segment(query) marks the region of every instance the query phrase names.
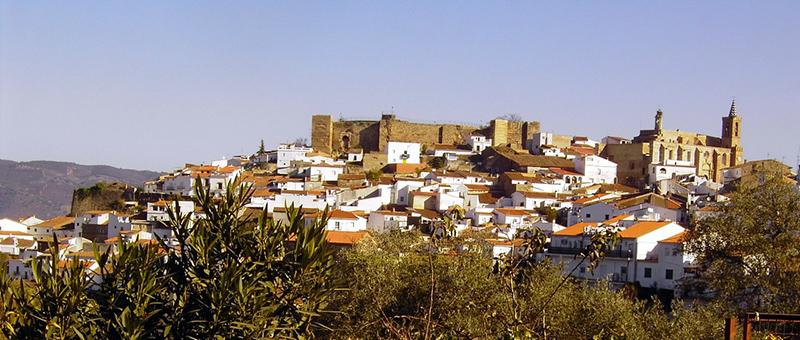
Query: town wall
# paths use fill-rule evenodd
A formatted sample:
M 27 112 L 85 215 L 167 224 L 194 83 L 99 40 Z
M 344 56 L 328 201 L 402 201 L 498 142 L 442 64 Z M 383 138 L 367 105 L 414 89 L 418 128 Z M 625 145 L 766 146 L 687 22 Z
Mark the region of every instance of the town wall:
M 380 120 L 343 120 L 333 121 L 330 115 L 313 115 L 312 120 L 312 146 L 315 150 L 331 153 L 341 152 L 348 149 L 360 148 L 367 152 L 384 152 L 389 141 L 410 142 L 416 142 L 428 146 L 435 144 L 447 144 L 460 145 L 465 143 L 465 138 L 474 133 L 480 134 L 494 139 L 496 145 L 501 145 L 511 144 L 515 147 L 524 147 L 525 142 L 535 133 L 539 131 L 539 122 L 521 122 L 498 119 L 492 120 L 489 127 L 453 124 L 435 124 L 411 122 L 397 119 L 392 115 L 383 115 Z

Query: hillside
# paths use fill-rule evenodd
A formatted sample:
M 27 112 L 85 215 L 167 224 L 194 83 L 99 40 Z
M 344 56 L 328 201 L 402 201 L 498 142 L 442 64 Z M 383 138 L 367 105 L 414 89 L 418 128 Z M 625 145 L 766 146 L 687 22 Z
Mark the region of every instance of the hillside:
M 83 165 L 65 162 L 45 161 L 18 162 L 0 159 L 0 217 L 17 217 L 31 215 L 36 215 L 41 218 L 49 218 L 62 214 L 69 213 L 73 191 L 81 187 L 89 187 L 98 182 L 119 182 L 141 187 L 144 181 L 155 178 L 160 174 L 156 172 L 125 169 L 102 165 Z

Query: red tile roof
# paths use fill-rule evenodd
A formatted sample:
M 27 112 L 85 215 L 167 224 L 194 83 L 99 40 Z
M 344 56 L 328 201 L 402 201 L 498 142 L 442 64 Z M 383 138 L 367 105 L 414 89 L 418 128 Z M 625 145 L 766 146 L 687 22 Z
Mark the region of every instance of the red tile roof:
M 633 217 L 633 215 L 627 214 L 622 214 L 602 222 L 603 225 L 610 225 L 629 218 Z
M 663 243 L 676 244 L 681 244 L 685 242 L 686 240 L 687 235 L 685 231 L 668 238 L 657 242 Z
M 648 221 L 644 222 L 640 222 L 629 227 L 619 233 L 620 238 L 638 238 L 654 231 L 672 223 L 668 221 Z
M 553 234 L 555 236 L 577 236 L 583 234 L 585 227 L 596 228 L 598 225 L 598 223 L 592 222 L 580 222 L 568 227 Z
M 367 231 L 350 232 L 340 231 L 326 231 L 326 239 L 329 244 L 336 245 L 342 245 L 351 246 L 357 243 L 370 235 Z
M 510 216 L 527 216 L 532 214 L 528 211 L 519 209 L 503 208 L 496 208 L 495 211 Z

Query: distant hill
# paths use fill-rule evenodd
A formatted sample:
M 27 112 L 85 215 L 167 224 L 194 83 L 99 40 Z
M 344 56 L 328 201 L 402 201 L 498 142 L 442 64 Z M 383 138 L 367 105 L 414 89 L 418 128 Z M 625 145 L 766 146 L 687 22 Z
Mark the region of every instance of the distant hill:
M 141 187 L 144 181 L 159 177 L 159 172 L 124 169 L 101 165 L 83 165 L 65 162 L 45 161 L 18 162 L 0 159 L 0 217 L 17 217 L 35 215 L 43 219 L 69 213 L 73 191 L 78 188 L 91 186 L 98 182 L 118 182 Z

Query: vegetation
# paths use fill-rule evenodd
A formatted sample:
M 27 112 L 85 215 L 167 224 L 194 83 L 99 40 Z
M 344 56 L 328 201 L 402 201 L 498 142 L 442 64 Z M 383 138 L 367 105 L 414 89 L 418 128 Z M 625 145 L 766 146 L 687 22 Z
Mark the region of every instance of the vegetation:
M 343 252 L 337 265 L 342 269 L 337 275 L 349 281 L 350 288 L 332 300 L 332 308 L 341 312 L 327 315 L 323 320 L 331 329 L 319 334 L 337 338 L 493 338 L 497 337 L 518 338 L 534 337 L 575 338 L 604 338 L 713 339 L 721 337 L 722 323 L 715 310 L 710 307 L 690 309 L 677 302 L 671 318 L 657 302 L 637 301 L 620 292 L 611 291 L 604 282 L 593 286 L 563 277 L 561 268 L 549 262 L 535 262 L 534 257 L 520 256 L 497 263 L 492 260 L 488 246 L 484 241 L 457 238 L 443 239 L 437 246 L 432 257 L 429 244 L 420 233 L 410 232 L 374 236 L 351 250 Z M 428 309 L 432 315 L 430 330 L 426 337 Z M 428 261 L 431 257 L 433 261 L 432 271 Z M 434 273 L 434 280 L 428 280 L 430 273 Z
M 266 151 L 264 141 L 265 140 L 261 139 L 259 147 L 257 153 L 258 155 L 262 155 L 262 154 L 266 153 Z
M 730 200 L 720 205 L 716 215 L 696 221 L 689 235 L 688 250 L 696 254 L 699 265 L 699 279 L 696 283 L 696 289 L 712 293 L 732 311 L 748 311 L 800 313 L 800 198 L 800 194 L 794 185 L 786 180 L 781 172 L 766 171 L 756 176 L 757 180 L 740 182 L 736 190 L 729 195 Z
M 721 339 L 724 317 L 739 311 L 799 312 L 800 280 L 798 268 L 800 221 L 800 193 L 780 176 L 764 176 L 757 182 L 741 184 L 714 216 L 693 223 L 686 249 L 696 254 L 701 268 L 696 284 L 701 291 L 713 293 L 712 302 L 688 304 L 678 300 L 665 307 L 657 300 L 638 300 L 627 289 L 612 290 L 607 282 L 583 282 L 567 276 L 583 265 L 592 271 L 616 244 L 618 235 L 610 231 L 594 233 L 586 250 L 576 256 L 577 264 L 568 268 L 537 257 L 547 238 L 536 229 L 517 236 L 522 240 L 511 254 L 494 260 L 490 241 L 468 234 L 455 237 L 456 222 L 463 218 L 465 211 L 455 205 L 433 224 L 432 238 L 415 231 L 375 234 L 336 256 L 325 242 L 324 219 L 307 225 L 298 209 L 289 208 L 289 223 L 276 223 L 262 216 L 257 221 L 243 220 L 239 214 L 253 190 L 238 183 L 231 184 L 223 197 L 214 197 L 199 182 L 195 201 L 207 217 L 193 222 L 181 211 L 169 212 L 175 243 L 117 243 L 115 255 L 97 252 L 92 277 L 78 260 L 58 261 L 58 247 L 52 246 L 50 255 L 33 261 L 34 282 L 12 281 L 0 270 L 0 338 L 296 338 L 305 337 L 356 338 L 542 338 Z
M 79 188 L 75 190 L 75 194 L 78 199 L 82 199 L 91 196 L 97 195 L 103 191 L 104 189 L 108 187 L 108 184 L 104 182 L 98 182 L 90 187 L 83 188 Z
M 177 240 L 177 244 L 117 243 L 118 252 L 114 257 L 108 252 L 96 254 L 97 264 L 92 269 L 100 280 L 96 283 L 77 259 L 65 262 L 57 262 L 58 248 L 54 246 L 50 255 L 33 262 L 34 284 L 29 287 L 9 281 L 4 274 L 0 282 L 0 330 L 8 338 L 234 338 L 299 337 L 310 333 L 316 325 L 314 319 L 326 310 L 328 300 L 338 287 L 337 282 L 331 275 L 334 262 L 332 249 L 328 248 L 324 236 L 324 219 L 307 226 L 298 210 L 290 208 L 289 223 L 276 223 L 261 217 L 256 224 L 240 219 L 238 214 L 252 192 L 248 187 L 231 184 L 222 198 L 213 198 L 207 188 L 197 187 L 197 202 L 207 216 L 192 225 L 188 215 L 170 211 L 170 223 Z M 294 247 L 286 243 L 291 237 Z
M 442 156 L 437 156 L 439 157 L 432 157 L 427 161 L 427 165 L 434 169 L 440 169 L 446 167 L 448 162 L 446 158 Z
M 366 179 L 370 181 L 377 181 L 383 174 L 383 172 L 379 169 L 372 169 L 365 172 Z

